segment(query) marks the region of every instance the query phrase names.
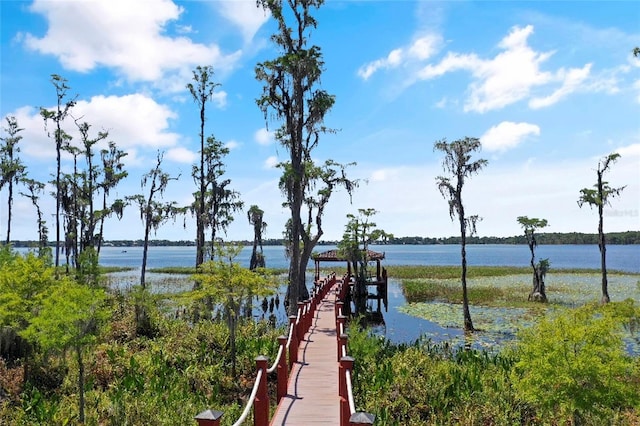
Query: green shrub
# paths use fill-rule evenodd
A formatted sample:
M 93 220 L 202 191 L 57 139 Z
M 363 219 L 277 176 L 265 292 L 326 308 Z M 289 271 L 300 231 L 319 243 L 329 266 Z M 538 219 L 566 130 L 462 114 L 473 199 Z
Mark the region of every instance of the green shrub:
M 521 399 L 537 407 L 544 416 L 562 421 L 583 422 L 587 419 L 597 422 L 610 419 L 624 410 L 640 406 L 640 379 L 637 360 L 626 353 L 622 335 L 623 318 L 637 317 L 638 310 L 631 301 L 619 303 L 612 303 L 603 307 L 591 305 L 563 312 L 554 316 L 541 319 L 537 325 L 521 331 L 515 354 L 519 358 L 511 375 L 517 393 Z

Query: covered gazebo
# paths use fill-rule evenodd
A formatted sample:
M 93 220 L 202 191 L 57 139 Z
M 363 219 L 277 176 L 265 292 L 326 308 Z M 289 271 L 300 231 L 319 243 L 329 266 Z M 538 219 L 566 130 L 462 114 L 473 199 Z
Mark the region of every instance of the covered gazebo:
M 315 264 L 315 281 L 320 280 L 320 262 L 346 262 L 348 274 L 351 275 L 351 262 L 346 258 L 339 255 L 338 250 L 334 249 L 319 253 L 312 254 Z M 385 253 L 376 252 L 371 250 L 367 250 L 367 261 L 376 261 L 376 281 L 382 280 L 381 260 L 385 259 Z
M 378 300 L 378 313 L 380 310 L 380 302 L 382 301 L 386 309 L 388 303 L 387 294 L 387 270 L 381 266 L 381 262 L 385 257 L 385 253 L 376 252 L 371 250 L 367 250 L 367 261 L 376 261 L 376 276 L 370 275 L 367 279 L 366 285 L 375 287 L 375 293 L 371 293 L 367 289 L 367 299 Z M 340 255 L 336 249 L 314 254 L 312 256 L 315 263 L 315 282 L 319 281 L 320 277 L 320 262 L 346 262 L 347 266 L 347 274 L 346 278 L 352 286 L 351 276 L 352 278 L 351 262 L 346 258 Z

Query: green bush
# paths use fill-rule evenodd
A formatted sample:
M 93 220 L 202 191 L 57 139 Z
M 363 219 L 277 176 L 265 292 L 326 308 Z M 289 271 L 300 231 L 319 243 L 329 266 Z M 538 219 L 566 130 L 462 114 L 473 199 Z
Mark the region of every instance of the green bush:
M 545 418 L 552 418 L 561 421 L 579 422 L 592 421 L 596 423 L 603 422 L 626 410 L 640 408 L 640 375 L 638 359 L 627 354 L 623 340 L 623 322 L 638 316 L 638 310 L 630 301 L 602 306 L 590 305 L 562 312 L 554 316 L 541 319 L 537 325 L 521 331 L 515 353 L 518 360 L 511 375 L 517 393 L 521 399 L 537 407 Z

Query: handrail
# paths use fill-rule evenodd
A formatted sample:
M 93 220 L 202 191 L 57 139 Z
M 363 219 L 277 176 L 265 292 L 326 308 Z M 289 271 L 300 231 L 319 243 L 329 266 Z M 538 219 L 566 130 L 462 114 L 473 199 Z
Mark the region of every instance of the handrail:
M 247 420 L 252 406 L 254 410 L 254 426 L 266 426 L 269 422 L 269 401 L 267 382 L 269 373 L 277 372 L 277 400 L 280 401 L 282 397 L 286 396 L 289 377 L 292 366 L 297 361 L 299 345 L 311 326 L 318 305 L 326 295 L 328 291 L 336 282 L 335 272 L 326 278 L 315 283 L 315 287 L 310 294 L 310 298 L 303 302 L 299 302 L 296 314 L 289 316 L 289 325 L 288 336 L 278 336 L 279 349 L 275 360 L 272 366 L 268 368 L 268 359 L 262 355 L 256 358 L 257 373 L 251 394 L 240 417 L 232 426 L 238 426 Z M 223 413 L 215 410 L 206 410 L 195 417 L 199 425 L 220 425 L 220 419 Z M 342 349 L 346 355 L 346 341 Z
M 280 359 L 283 354 L 284 350 L 282 345 L 280 345 L 279 348 L 278 353 L 274 362 L 272 366 L 267 369 L 267 374 L 273 373 L 276 369 L 280 361 Z
M 350 370 L 346 370 L 345 375 L 346 373 L 346 379 L 347 393 L 349 405 L 350 414 L 354 414 L 356 412 L 354 399 L 352 385 L 351 375 L 351 371 Z
M 258 387 L 262 378 L 262 374 L 263 370 L 262 369 L 257 372 L 256 380 L 253 387 L 252 392 L 243 412 L 240 417 L 232 426 L 239 426 L 246 420 L 255 400 L 256 394 L 257 396 Z
M 292 323 L 289 328 L 289 330 L 288 339 L 286 345 L 286 349 L 289 349 L 292 339 L 292 338 L 294 331 L 294 327 Z
M 336 327 L 339 368 L 339 384 L 338 388 L 340 400 L 340 426 L 369 425 L 374 423 L 375 417 L 372 413 L 357 412 L 353 392 L 352 374 L 355 360 L 348 355 L 347 343 L 348 337 L 345 331 L 345 324 L 346 318 L 343 314 L 343 307 L 345 304 L 345 298 L 349 289 L 349 276 L 345 275 L 341 283 L 339 284 L 335 299 Z

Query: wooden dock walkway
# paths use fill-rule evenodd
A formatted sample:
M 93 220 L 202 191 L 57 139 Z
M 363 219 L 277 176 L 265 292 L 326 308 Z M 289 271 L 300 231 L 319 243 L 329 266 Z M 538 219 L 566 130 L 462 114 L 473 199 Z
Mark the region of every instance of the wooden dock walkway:
M 312 425 L 340 425 L 340 400 L 338 390 L 337 340 L 335 322 L 335 298 L 336 286 L 334 285 L 318 307 L 309 330 L 300 344 L 298 352 L 298 360 L 293 366 L 287 389 L 287 395 L 282 398 L 272 419 L 270 425 L 274 426 L 285 425 L 297 426 Z

